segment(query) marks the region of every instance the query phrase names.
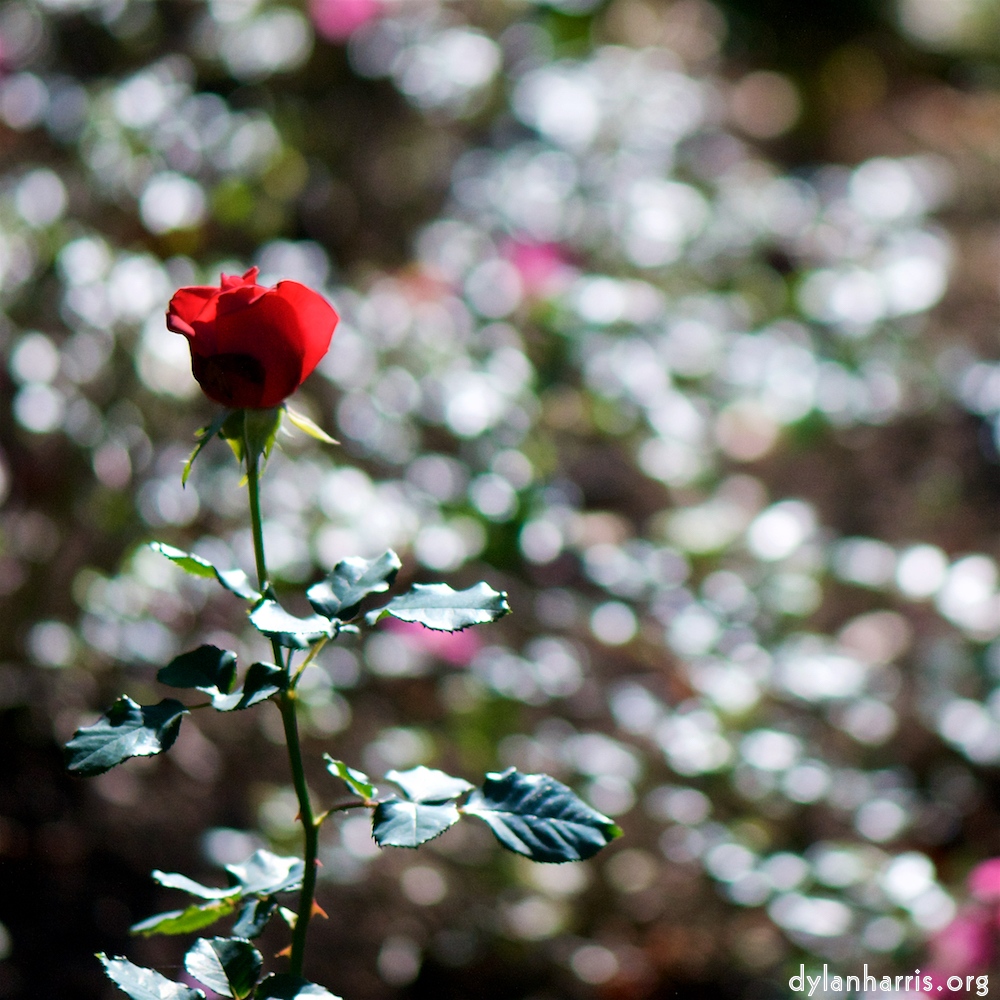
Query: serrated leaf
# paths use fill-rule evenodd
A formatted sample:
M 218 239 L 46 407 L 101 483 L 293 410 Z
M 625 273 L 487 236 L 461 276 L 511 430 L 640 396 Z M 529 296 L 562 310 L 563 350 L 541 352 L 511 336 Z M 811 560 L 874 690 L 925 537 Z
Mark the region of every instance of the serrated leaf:
M 485 821 L 503 846 L 535 861 L 555 863 L 582 860 L 590 857 L 622 833 L 611 820 L 582 801 L 565 785 L 544 774 L 523 775 L 512 767 L 501 773 L 488 774 L 481 789 L 474 792 L 462 809 L 464 814 L 477 816 Z
M 430 803 L 440 803 L 454 799 L 475 787 L 463 779 L 448 775 L 443 772 L 420 765 L 404 772 L 392 770 L 386 773 L 385 778 L 397 784 L 411 801 Z
M 186 485 L 193 464 L 206 444 L 218 433 L 233 411 L 224 410 L 216 416 L 212 424 L 201 429 L 198 433 L 196 446 L 186 461 L 182 473 L 182 487 Z
M 232 887 L 207 887 L 179 873 L 168 873 L 155 869 L 151 874 L 152 878 L 161 885 L 170 888 L 176 888 L 203 899 L 220 899 L 238 894 L 239 889 Z
M 246 573 L 238 569 L 222 571 L 206 560 L 198 556 L 159 542 L 150 542 L 149 547 L 167 558 L 190 574 L 204 578 L 214 578 L 227 590 L 247 600 L 258 600 L 261 595 L 251 586 L 249 578 Z
M 227 695 L 213 695 L 212 704 L 215 709 L 223 712 L 246 709 L 267 699 L 285 688 L 288 680 L 286 670 L 271 664 L 257 661 L 248 668 L 243 684 L 239 690 Z
M 381 847 L 392 846 L 414 848 L 438 836 L 459 820 L 460 815 L 454 803 L 430 804 L 393 798 L 379 803 L 374 810 L 372 821 L 374 839 Z
M 242 569 L 222 570 L 216 568 L 215 573 L 216 577 L 222 586 L 236 595 L 247 600 L 258 600 L 261 595 L 251 584 L 248 576 Z
M 394 580 L 402 564 L 394 551 L 388 550 L 380 556 L 371 560 L 353 557 L 340 561 L 326 578 L 308 589 L 306 596 L 315 612 L 329 619 L 348 621 L 356 616 L 362 600 L 370 594 L 385 592 Z
M 460 630 L 472 625 L 496 621 L 510 611 L 506 593 L 497 592 L 482 582 L 463 591 L 456 591 L 446 584 L 414 584 L 410 591 L 393 599 L 386 605 L 369 613 L 366 617 L 367 624 L 373 625 L 386 613 L 400 620 L 418 623 L 430 629 L 449 632 Z
M 69 771 L 82 776 L 97 775 L 132 757 L 156 755 L 168 749 L 176 739 L 182 716 L 188 713 L 185 705 L 174 699 L 165 699 L 155 706 L 140 706 L 127 696 L 122 696 L 94 725 L 77 730 L 74 736 L 66 745 Z
M 332 627 L 329 621 L 320 615 L 314 615 L 307 619 L 301 619 L 284 610 L 275 600 L 268 598 L 261 601 L 250 614 L 250 621 L 262 634 L 277 641 L 283 647 L 295 649 L 305 649 L 321 639 L 330 635 Z
M 203 904 L 194 904 L 182 910 L 170 911 L 156 915 L 133 925 L 130 929 L 131 933 L 146 936 L 157 934 L 173 935 L 186 934 L 202 929 L 231 914 L 236 908 L 236 898 L 226 898 L 211 901 Z
M 367 801 L 371 800 L 375 792 L 374 787 L 364 773 L 349 767 L 342 761 L 333 759 L 329 754 L 324 754 L 324 758 L 327 762 L 327 770 L 332 774 L 344 780 L 355 794 Z
M 285 403 L 284 409 L 291 423 L 308 435 L 327 444 L 337 445 L 341 443 L 332 437 L 308 417 L 294 410 Z
M 232 936 L 250 939 L 255 938 L 262 934 L 272 916 L 278 908 L 277 902 L 268 896 L 262 899 L 252 899 L 246 900 L 238 918 L 231 929 Z
M 109 978 L 133 1000 L 204 1000 L 205 995 L 202 991 L 171 981 L 154 970 L 141 967 L 123 958 L 110 958 L 103 953 L 98 953 L 97 957 L 102 963 Z
M 301 977 L 286 973 L 280 973 L 267 976 L 260 985 L 255 994 L 255 1000 L 342 1000 L 319 985 L 309 982 Z
M 189 974 L 205 986 L 224 996 L 242 1000 L 250 995 L 257 983 L 262 969 L 262 956 L 250 942 L 241 938 L 229 938 L 215 937 L 211 939 L 200 938 L 185 955 L 184 964 Z
M 298 889 L 301 885 L 304 872 L 304 862 L 298 858 L 282 857 L 260 848 L 246 861 L 241 864 L 225 865 L 226 869 L 236 878 L 242 888 L 242 895 L 270 895 L 281 891 Z
M 273 664 L 262 662 L 256 662 L 250 666 L 244 679 L 241 698 L 236 708 L 243 709 L 248 708 L 262 701 L 283 690 L 287 683 L 287 674 L 283 669 Z
M 164 685 L 180 688 L 193 688 L 211 695 L 227 695 L 232 689 L 235 680 L 237 656 L 234 652 L 220 649 L 212 645 L 205 644 L 192 651 L 179 655 L 157 672 L 157 680 Z

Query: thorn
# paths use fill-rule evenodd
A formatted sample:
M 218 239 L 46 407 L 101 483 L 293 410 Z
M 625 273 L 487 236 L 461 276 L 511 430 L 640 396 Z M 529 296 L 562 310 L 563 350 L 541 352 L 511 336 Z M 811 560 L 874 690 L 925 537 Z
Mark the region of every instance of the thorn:
M 319 858 L 314 858 L 314 862 L 317 867 L 324 867 L 323 863 L 322 862 Z
M 292 949 L 291 943 L 287 947 L 275 954 L 275 957 L 290 957 Z
M 329 919 L 327 913 L 320 907 L 318 903 L 314 900 L 312 903 L 311 915 L 319 916 L 325 919 Z

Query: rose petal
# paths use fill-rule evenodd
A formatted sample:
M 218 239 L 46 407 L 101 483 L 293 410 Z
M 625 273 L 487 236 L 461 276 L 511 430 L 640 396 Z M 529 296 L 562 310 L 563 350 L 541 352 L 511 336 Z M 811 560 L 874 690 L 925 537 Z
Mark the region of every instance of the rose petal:
M 219 288 L 196 286 L 179 289 L 171 300 L 167 316 L 167 328 L 186 337 L 190 345 L 193 371 L 207 397 L 232 408 L 272 408 L 291 394 L 312 371 L 328 348 L 339 316 L 321 295 L 294 281 L 283 281 L 275 289 L 257 285 L 258 268 L 251 268 L 240 277 L 222 274 Z
M 301 331 L 302 343 L 304 348 L 300 381 L 310 374 L 328 350 L 339 316 L 323 297 L 297 282 L 288 280 L 278 283 L 274 292 L 293 307 Z
M 217 340 L 216 353 L 222 355 L 249 356 L 259 363 L 265 376 L 259 400 L 244 404 L 262 408 L 274 407 L 297 388 L 301 381 L 304 350 L 303 339 L 294 308 L 270 290 L 245 309 L 218 316 L 215 325 Z
M 188 336 L 194 336 L 192 324 L 201 314 L 208 303 L 219 295 L 219 289 L 205 286 L 192 286 L 179 289 L 170 300 L 167 313 L 167 325 L 169 330 Z

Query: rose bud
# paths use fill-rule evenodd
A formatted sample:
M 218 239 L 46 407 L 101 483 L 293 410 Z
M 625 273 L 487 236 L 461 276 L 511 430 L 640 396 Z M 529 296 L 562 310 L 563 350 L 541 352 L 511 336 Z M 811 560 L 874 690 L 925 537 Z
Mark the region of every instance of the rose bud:
M 169 303 L 166 320 L 168 329 L 187 338 L 191 353 L 193 375 L 209 398 L 227 407 L 263 409 L 275 407 L 301 385 L 327 351 L 339 316 L 321 295 L 294 281 L 282 281 L 272 288 L 257 285 L 258 268 L 251 268 L 241 277 L 221 275 L 221 287 L 194 286 L 178 289 Z

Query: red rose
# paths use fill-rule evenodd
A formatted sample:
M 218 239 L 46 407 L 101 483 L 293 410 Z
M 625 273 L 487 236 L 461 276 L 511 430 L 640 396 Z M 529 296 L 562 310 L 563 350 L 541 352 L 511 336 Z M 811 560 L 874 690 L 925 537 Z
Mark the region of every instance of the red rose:
M 282 281 L 272 288 L 256 285 L 258 270 L 255 266 L 240 277 L 221 275 L 221 288 L 198 286 L 179 289 L 171 299 L 167 313 L 167 328 L 188 338 L 194 375 L 207 397 L 229 408 L 273 408 L 292 393 L 310 374 L 327 351 L 339 316 L 323 297 L 295 281 Z

